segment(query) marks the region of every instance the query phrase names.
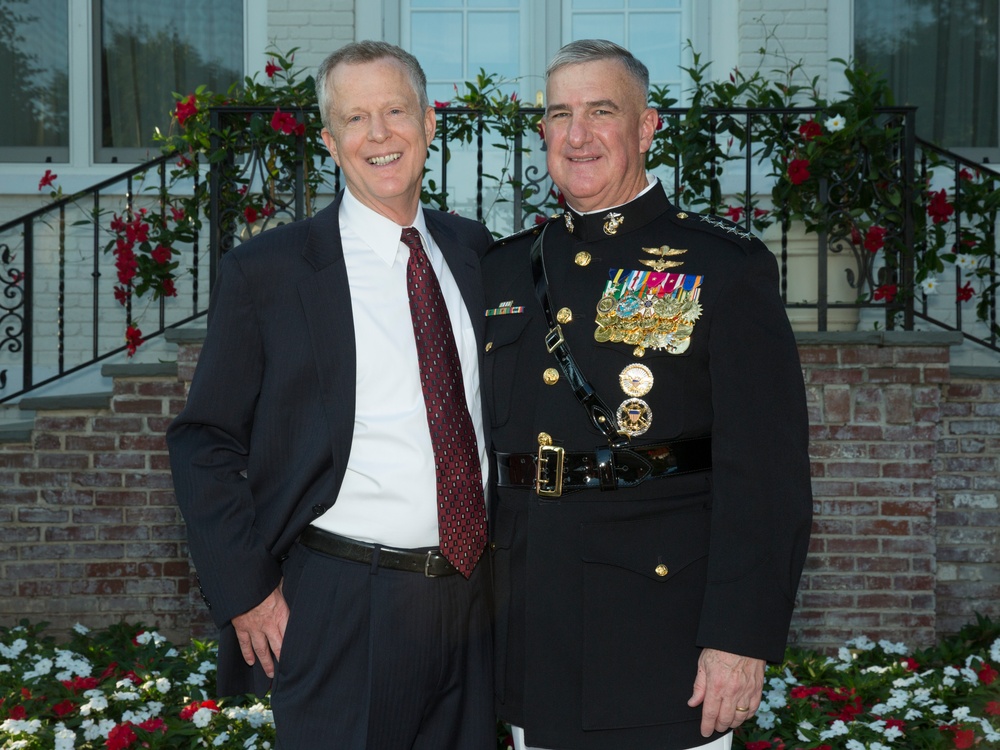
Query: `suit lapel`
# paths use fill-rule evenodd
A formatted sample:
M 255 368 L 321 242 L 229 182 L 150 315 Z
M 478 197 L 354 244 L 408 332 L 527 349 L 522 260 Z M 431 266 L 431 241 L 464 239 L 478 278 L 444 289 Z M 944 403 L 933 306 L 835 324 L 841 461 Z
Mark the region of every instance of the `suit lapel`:
M 485 299 L 477 252 L 471 245 L 443 220 L 439 212 L 425 210 L 424 215 L 429 230 L 442 253 L 461 293 L 469 313 L 475 333 L 478 350 L 482 352 L 485 333 Z
M 314 217 L 302 254 L 305 261 L 314 268 L 316 272 L 300 281 L 298 288 L 308 331 L 308 339 L 317 369 L 319 384 L 330 430 L 335 470 L 338 475 L 338 486 L 343 477 L 350 451 L 356 409 L 356 347 L 350 291 L 339 227 L 339 210 L 342 192 L 333 203 Z

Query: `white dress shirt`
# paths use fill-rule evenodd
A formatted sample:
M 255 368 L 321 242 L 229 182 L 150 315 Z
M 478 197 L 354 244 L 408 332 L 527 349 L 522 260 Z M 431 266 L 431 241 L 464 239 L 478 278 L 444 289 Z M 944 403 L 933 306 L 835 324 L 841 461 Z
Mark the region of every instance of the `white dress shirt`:
M 421 384 L 406 282 L 406 268 L 410 251 L 401 241 L 402 227 L 362 204 L 346 189 L 339 211 L 340 229 L 350 288 L 357 355 L 357 401 L 352 445 L 343 485 L 334 505 L 313 523 L 319 528 L 357 540 L 399 548 L 433 547 L 438 545 L 437 498 L 434 460 Z M 476 435 L 485 483 L 488 461 L 483 431 L 477 346 L 470 316 L 454 278 L 425 223 L 422 208 L 417 212 L 413 225 L 418 231 L 446 302 L 461 363 L 466 399 Z

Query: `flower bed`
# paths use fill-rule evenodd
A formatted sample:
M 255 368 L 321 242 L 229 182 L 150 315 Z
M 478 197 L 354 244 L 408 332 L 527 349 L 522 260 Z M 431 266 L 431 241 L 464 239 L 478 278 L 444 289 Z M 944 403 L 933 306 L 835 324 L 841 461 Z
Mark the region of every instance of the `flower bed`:
M 274 726 L 268 703 L 251 697 L 214 699 L 215 644 L 198 642 L 176 648 L 152 629 L 124 623 L 97 632 L 78 625 L 68 642 L 59 642 L 44 633 L 44 625 L 23 624 L 0 630 L 0 750 L 124 750 L 128 748 L 181 749 L 221 747 L 265 750 L 274 746 Z M 770 667 L 759 714 L 739 732 L 734 747 L 746 750 L 902 750 L 1000 747 L 1000 627 L 982 619 L 930 650 L 912 652 L 903 645 L 859 637 L 846 644 L 835 658 L 804 651 L 789 651 L 785 663 Z M 508 747 L 509 735 L 501 725 L 498 734 L 500 748 Z

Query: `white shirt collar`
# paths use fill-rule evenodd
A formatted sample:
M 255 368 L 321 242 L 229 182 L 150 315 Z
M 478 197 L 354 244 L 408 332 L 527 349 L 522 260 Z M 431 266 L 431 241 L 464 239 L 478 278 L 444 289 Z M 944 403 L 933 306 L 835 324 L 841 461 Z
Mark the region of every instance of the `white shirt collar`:
M 658 183 L 658 178 L 650 172 L 646 172 L 647 182 L 647 186 L 629 201 L 624 204 L 618 204 L 621 205 L 625 205 L 648 192 L 652 187 Z M 585 212 L 576 211 L 580 215 L 593 214 L 607 211 L 612 208 L 616 208 L 618 206 L 611 206 Z
M 403 227 L 365 205 L 356 198 L 348 187 L 345 192 L 340 211 L 341 221 L 348 225 L 363 243 L 367 246 L 389 267 L 393 264 L 397 255 Z M 419 205 L 412 225 L 420 233 L 425 249 L 431 245 L 422 207 Z

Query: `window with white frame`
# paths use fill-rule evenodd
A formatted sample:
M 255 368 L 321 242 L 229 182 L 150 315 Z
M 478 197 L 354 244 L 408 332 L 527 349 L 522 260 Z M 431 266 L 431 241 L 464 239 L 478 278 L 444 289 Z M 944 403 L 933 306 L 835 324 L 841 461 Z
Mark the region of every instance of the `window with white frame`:
M 243 79 L 246 56 L 247 0 L 173 0 L 168 3 L 136 2 L 132 0 L 0 0 L 0 60 L 8 74 L 0 82 L 0 96 L 9 109 L 0 120 L 0 162 L 106 163 L 111 162 L 139 162 L 159 152 L 153 138 L 156 128 L 167 129 L 175 103 L 173 92 L 188 93 L 200 85 L 222 92 Z M 77 107 L 82 91 L 87 100 Z

